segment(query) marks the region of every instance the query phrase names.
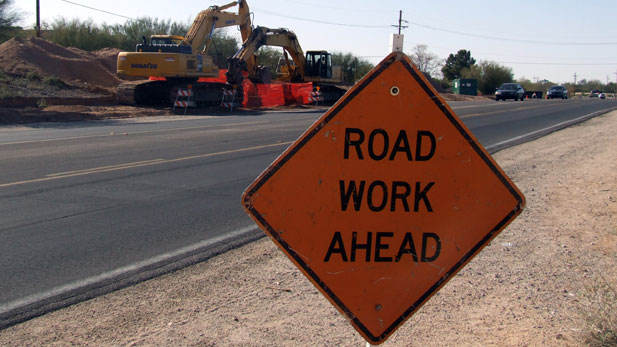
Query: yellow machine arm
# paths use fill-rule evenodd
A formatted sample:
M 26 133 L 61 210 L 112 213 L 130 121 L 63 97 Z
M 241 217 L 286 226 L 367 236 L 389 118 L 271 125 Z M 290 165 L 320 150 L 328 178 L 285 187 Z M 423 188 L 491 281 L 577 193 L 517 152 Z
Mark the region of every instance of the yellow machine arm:
M 263 46 L 272 46 L 283 47 L 286 57 L 288 53 L 295 65 L 291 65 L 287 60 L 287 65 L 289 73 L 289 81 L 304 81 L 305 57 L 296 35 L 292 31 L 285 29 L 272 29 L 264 27 L 256 27 L 252 32 L 249 38 L 245 40 L 240 50 L 231 58 L 227 77 L 229 84 L 240 84 L 242 80 L 241 70 L 248 71 L 250 78 L 255 78 L 256 68 L 253 57 L 256 51 Z
M 251 34 L 252 28 L 250 17 L 250 13 L 248 5 L 245 0 L 238 0 L 222 6 L 212 6 L 198 14 L 184 39 L 183 44 L 191 46 L 193 52 L 207 52 L 212 41 L 211 39 L 214 29 L 218 28 L 239 25 L 243 42 L 248 39 Z M 224 11 L 237 5 L 238 7 L 238 14 Z M 205 38 L 206 42 L 204 46 L 202 45 Z

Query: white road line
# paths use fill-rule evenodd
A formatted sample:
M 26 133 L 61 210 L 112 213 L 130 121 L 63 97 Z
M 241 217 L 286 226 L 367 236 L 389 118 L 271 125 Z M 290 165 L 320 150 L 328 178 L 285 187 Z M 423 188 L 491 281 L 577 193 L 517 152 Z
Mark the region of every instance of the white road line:
M 157 263 L 166 261 L 184 254 L 188 254 L 192 252 L 236 236 L 240 236 L 254 230 L 259 228 L 254 225 L 238 229 L 224 235 L 219 236 L 206 240 L 169 252 L 110 271 L 103 273 L 99 275 L 90 277 L 61 286 L 53 288 L 47 291 L 28 296 L 24 298 L 16 300 L 0 306 L 0 314 L 8 312 L 14 309 L 35 303 L 39 301 L 51 298 L 60 294 L 68 292 L 110 279 L 125 274 L 144 268 Z
M 510 143 L 517 141 L 530 136 L 545 132 L 550 132 L 564 128 L 564 127 L 592 117 L 596 114 L 600 114 L 608 112 L 615 109 L 614 107 L 598 111 L 597 111 L 581 116 L 577 118 L 558 123 L 548 127 L 530 132 L 522 135 L 511 138 L 507 140 L 496 143 L 486 147 L 484 147 L 488 150 Z
M 272 147 L 288 145 L 292 143 L 291 141 L 287 142 L 278 142 L 273 144 L 269 144 L 251 147 L 230 150 L 184 157 L 171 159 L 159 159 L 109 166 L 79 170 L 69 172 L 48 174 L 44 177 L 0 184 L 0 188 L 9 187 L 33 183 L 50 181 L 54 180 L 100 173 L 123 170 L 140 167 L 157 165 L 189 160 L 212 157 L 222 155 L 231 154 Z
M 187 130 L 193 130 L 213 128 L 227 127 L 243 125 L 252 125 L 266 123 L 270 121 L 255 121 L 253 122 L 249 122 L 229 124 L 217 125 L 213 125 L 190 127 L 164 129 L 144 131 L 130 132 L 111 133 L 94 135 L 89 135 L 69 137 L 58 138 L 38 140 L 22 141 L 8 142 L 4 143 L 0 143 L 0 146 L 20 144 L 41 143 L 59 141 L 104 137 L 122 135 L 128 135 L 147 134 L 165 132 Z

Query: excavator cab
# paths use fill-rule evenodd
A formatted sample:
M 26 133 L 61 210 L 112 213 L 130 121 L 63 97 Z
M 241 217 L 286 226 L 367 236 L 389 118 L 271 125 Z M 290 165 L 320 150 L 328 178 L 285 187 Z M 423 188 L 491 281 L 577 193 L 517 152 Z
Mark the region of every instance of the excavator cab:
M 145 36 L 143 39 L 144 42 L 136 45 L 136 52 L 156 52 L 177 53 L 192 54 L 191 46 L 182 44 L 184 37 L 176 35 L 152 35 L 150 39 L 150 43 L 146 43 Z
M 171 44 L 180 45 L 184 39 L 184 37 L 183 36 L 175 35 L 152 35 L 150 39 L 150 44 L 152 45 L 156 45 Z
M 328 79 L 332 79 L 332 63 L 331 54 L 326 51 L 307 51 L 306 53 L 305 76 L 310 77 L 314 77 Z

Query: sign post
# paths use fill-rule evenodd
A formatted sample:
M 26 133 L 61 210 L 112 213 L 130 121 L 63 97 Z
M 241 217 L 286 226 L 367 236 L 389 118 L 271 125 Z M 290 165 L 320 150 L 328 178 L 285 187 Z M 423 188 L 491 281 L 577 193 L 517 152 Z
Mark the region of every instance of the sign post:
M 524 197 L 404 53 L 392 53 L 370 72 L 281 155 L 248 187 L 243 196 L 243 204 L 247 212 L 284 252 L 369 343 L 381 344 L 406 320 L 519 214 L 524 206 Z

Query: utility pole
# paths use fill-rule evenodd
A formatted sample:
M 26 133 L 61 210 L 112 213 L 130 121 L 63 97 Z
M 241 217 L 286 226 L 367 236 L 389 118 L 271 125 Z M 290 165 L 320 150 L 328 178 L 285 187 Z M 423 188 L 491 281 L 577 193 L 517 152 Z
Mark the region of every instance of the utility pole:
M 408 23 L 408 22 L 402 19 L 402 10 L 400 10 L 399 15 L 398 25 L 390 25 L 396 28 L 398 28 L 398 35 L 396 34 L 391 34 L 390 37 L 390 51 L 393 52 L 403 52 L 404 35 L 401 34 L 401 30 L 408 27 L 407 25 L 403 25 L 403 22 Z
M 39 38 L 40 38 L 41 34 L 40 17 L 40 0 L 36 0 L 36 37 Z
M 405 29 L 409 26 L 401 24 L 404 23 L 402 22 L 408 23 L 408 21 L 402 19 L 402 10 L 400 10 L 399 13 L 399 18 L 398 25 L 392 25 L 394 28 L 398 27 L 398 35 L 401 35 L 401 29 Z
M 574 76 L 573 74 L 574 80 L 574 84 L 576 87 L 577 79 L 577 73 L 575 72 Z

